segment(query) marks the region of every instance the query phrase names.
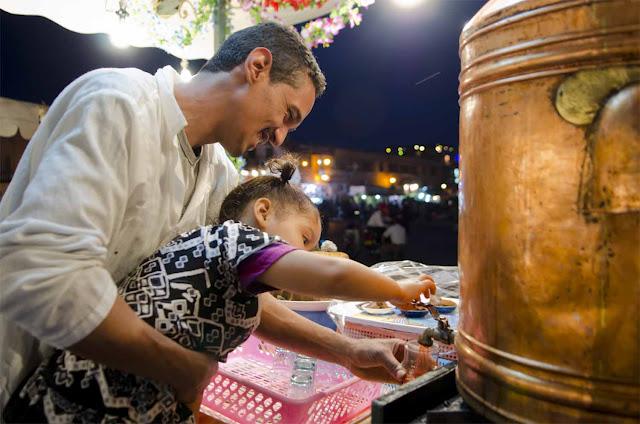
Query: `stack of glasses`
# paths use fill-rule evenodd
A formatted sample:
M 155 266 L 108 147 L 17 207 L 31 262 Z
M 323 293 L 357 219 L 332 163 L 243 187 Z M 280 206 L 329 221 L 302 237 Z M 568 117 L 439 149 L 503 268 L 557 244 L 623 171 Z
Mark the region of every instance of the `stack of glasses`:
M 274 358 L 272 365 L 272 372 L 278 376 L 288 375 L 290 384 L 289 391 L 289 396 L 293 398 L 303 398 L 314 394 L 314 384 L 316 369 L 316 359 L 305 355 L 295 353 L 279 347 L 275 347 Z

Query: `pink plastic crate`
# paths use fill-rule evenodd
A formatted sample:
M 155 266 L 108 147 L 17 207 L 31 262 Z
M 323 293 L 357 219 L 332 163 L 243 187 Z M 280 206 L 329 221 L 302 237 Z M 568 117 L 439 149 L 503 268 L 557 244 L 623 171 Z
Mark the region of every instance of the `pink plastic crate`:
M 252 336 L 246 342 L 229 356 L 227 363 L 220 363 L 218 374 L 214 376 L 203 394 L 201 412 L 236 423 L 327 423 L 345 423 L 356 417 L 364 410 L 370 406 L 372 400 L 380 395 L 382 387 L 379 383 L 368 382 L 355 377 L 342 367 L 322 361 L 317 361 L 315 380 L 315 392 L 303 398 L 290 398 L 289 374 L 278 374 L 272 370 L 274 347 Z

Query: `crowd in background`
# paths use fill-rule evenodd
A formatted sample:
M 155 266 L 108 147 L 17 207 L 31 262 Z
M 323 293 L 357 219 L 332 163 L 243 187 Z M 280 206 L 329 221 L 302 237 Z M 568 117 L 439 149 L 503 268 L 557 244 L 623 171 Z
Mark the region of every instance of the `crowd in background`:
M 329 239 L 335 242 L 341 251 L 348 253 L 351 258 L 370 265 L 377 262 L 409 259 L 418 261 L 423 255 L 408 243 L 412 237 L 425 240 L 433 236 L 431 229 L 435 227 L 439 228 L 438 237 L 445 237 L 455 242 L 457 235 L 457 197 L 438 204 L 419 201 L 413 198 L 407 197 L 395 202 L 384 199 L 378 202 L 358 202 L 355 197 L 345 196 L 334 200 L 325 200 L 319 206 L 323 222 L 323 239 Z M 448 252 L 454 258 L 457 252 Z

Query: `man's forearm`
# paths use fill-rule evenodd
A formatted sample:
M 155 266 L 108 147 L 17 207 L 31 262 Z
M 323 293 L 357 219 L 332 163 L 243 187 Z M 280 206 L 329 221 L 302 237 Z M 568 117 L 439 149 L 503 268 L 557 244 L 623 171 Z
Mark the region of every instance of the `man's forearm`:
M 108 315 L 99 326 L 84 339 L 70 347 L 69 350 L 79 355 L 110 367 L 165 383 L 175 387 L 193 375 L 192 365 L 194 352 L 189 351 L 157 331 L 138 317 L 130 307 L 118 296 Z
M 269 293 L 261 295 L 262 308 L 260 325 L 256 332 L 257 336 L 274 344 L 327 361 L 345 365 L 352 344 L 348 338 L 315 323 L 290 310 L 285 306 L 281 304 Z

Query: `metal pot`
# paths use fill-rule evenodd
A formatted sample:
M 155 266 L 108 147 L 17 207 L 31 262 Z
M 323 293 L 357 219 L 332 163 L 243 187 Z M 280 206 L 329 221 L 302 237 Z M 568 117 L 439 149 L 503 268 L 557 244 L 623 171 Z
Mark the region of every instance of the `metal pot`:
M 457 370 L 457 385 L 465 400 L 488 418 L 523 422 L 632 420 L 640 416 L 640 2 L 631 0 L 499 0 L 488 2 L 464 28 L 460 42 L 462 69 L 460 77 L 460 145 L 461 161 L 459 255 L 461 282 L 461 319 L 456 344 L 460 361 Z

